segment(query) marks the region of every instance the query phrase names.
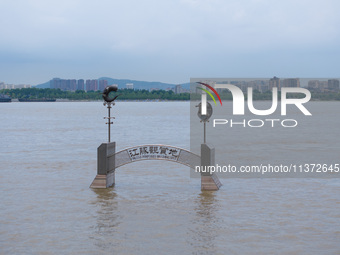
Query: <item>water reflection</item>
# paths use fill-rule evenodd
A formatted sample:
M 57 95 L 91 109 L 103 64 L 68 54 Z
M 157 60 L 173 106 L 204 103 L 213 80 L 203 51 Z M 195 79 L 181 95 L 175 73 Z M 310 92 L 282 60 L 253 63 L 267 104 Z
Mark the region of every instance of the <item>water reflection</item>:
M 115 241 L 112 237 L 117 233 L 117 229 L 120 223 L 119 219 L 118 208 L 117 194 L 114 191 L 112 187 L 107 189 L 93 189 L 97 196 L 93 203 L 98 208 L 95 214 L 96 224 L 93 228 L 94 232 L 95 245 L 101 250 L 112 250 L 112 248 L 116 246 L 114 241 Z
M 190 242 L 194 249 L 193 254 L 210 254 L 217 250 L 216 241 L 220 229 L 221 221 L 219 218 L 220 201 L 216 197 L 216 191 L 202 191 L 196 199 L 194 208 L 195 214 L 190 225 L 192 226 L 191 231 L 192 241 Z

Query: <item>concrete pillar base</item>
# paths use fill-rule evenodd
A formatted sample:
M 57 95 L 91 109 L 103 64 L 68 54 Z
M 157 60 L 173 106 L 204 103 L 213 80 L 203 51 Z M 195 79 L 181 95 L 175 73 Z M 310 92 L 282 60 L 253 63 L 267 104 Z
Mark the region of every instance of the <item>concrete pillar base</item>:
M 219 190 L 219 189 L 222 185 L 219 179 L 215 173 L 209 174 L 211 173 L 201 173 L 201 190 L 211 190 L 211 191 L 215 190 Z M 215 149 L 212 145 L 206 144 L 201 144 L 201 166 L 205 166 L 207 167 L 211 166 L 215 166 Z
M 106 175 L 99 175 L 98 173 L 90 186 L 90 188 L 107 188 L 113 186 L 114 186 L 115 182 L 115 173 L 114 171 L 110 173 L 109 173 Z
M 222 185 L 219 179 L 215 173 L 213 175 L 207 176 L 201 175 L 201 190 L 211 191 L 218 190 Z
M 97 152 L 97 174 L 95 178 L 90 186 L 90 188 L 107 188 L 113 186 L 115 183 L 115 153 L 116 145 L 115 141 L 110 143 L 103 143 L 98 147 Z

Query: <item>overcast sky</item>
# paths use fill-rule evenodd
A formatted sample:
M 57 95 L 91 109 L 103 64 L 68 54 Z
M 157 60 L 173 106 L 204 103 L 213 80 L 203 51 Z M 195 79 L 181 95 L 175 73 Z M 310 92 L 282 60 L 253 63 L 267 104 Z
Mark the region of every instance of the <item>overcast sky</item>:
M 281 77 L 339 77 L 340 35 L 340 1 L 336 0 L 191 0 L 62 0 L 55 1 L 45 0 L 0 0 L 0 82 L 17 84 L 24 83 L 34 85 L 45 82 L 54 77 L 80 79 L 92 79 L 104 76 L 120 78 L 176 83 L 189 82 L 190 77 L 271 77 L 275 75 Z

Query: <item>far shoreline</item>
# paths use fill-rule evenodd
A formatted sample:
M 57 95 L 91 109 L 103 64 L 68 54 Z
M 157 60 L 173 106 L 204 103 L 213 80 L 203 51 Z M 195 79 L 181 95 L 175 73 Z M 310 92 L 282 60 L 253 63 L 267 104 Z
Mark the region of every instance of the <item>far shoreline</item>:
M 152 99 L 148 100 L 147 99 L 143 100 L 119 100 L 115 101 L 116 103 L 127 102 L 192 102 L 199 102 L 199 100 L 168 100 L 156 99 Z M 38 102 L 41 103 L 46 103 L 74 102 L 100 102 L 104 103 L 104 101 L 102 100 L 83 100 L 85 99 L 79 100 L 60 99 L 56 99 L 56 101 L 54 102 Z M 340 102 L 340 100 L 329 100 L 313 99 L 313 98 L 309 101 L 312 102 Z M 35 103 L 33 102 L 19 102 L 18 99 L 12 99 L 11 103 Z M 267 102 L 272 100 L 266 100 L 262 99 L 260 100 L 253 100 L 256 102 Z M 232 100 L 221 100 L 223 101 L 232 102 Z M 246 99 L 245 102 L 246 104 Z M 282 100 L 277 100 L 280 101 Z

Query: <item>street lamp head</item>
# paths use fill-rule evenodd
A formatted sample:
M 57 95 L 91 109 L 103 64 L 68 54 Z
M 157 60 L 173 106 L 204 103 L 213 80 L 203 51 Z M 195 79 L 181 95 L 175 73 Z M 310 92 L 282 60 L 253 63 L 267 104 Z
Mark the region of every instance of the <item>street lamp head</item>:
M 199 104 L 195 106 L 198 107 L 198 112 L 197 114 L 198 116 L 201 120 L 201 122 L 209 122 L 209 120 L 213 113 L 213 109 L 210 103 L 208 101 L 207 103 L 207 111 L 205 115 L 202 114 L 201 109 L 201 103 L 199 103 Z

